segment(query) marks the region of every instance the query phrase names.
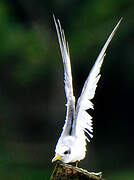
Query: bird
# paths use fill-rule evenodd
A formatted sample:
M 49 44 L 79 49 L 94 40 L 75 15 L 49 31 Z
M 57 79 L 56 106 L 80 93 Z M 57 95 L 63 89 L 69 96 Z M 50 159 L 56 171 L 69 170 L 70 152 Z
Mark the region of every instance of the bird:
M 59 161 L 63 163 L 76 163 L 76 167 L 78 164 L 78 162 L 84 159 L 86 155 L 87 149 L 87 142 L 91 142 L 90 141 L 93 136 L 93 124 L 91 115 L 87 112 L 87 110 L 92 109 L 94 109 L 93 104 L 91 101 L 94 97 L 97 85 L 98 82 L 101 76 L 100 73 L 101 68 L 104 58 L 106 54 L 106 50 L 108 46 L 119 26 L 122 20 L 122 17 L 119 21 L 106 41 L 93 66 L 85 82 L 80 95 L 76 103 L 75 98 L 73 91 L 72 74 L 70 59 L 69 46 L 67 41 L 66 40 L 65 36 L 64 31 L 61 26 L 60 20 L 55 18 L 54 14 L 53 16 L 55 25 L 57 33 L 61 54 L 63 62 L 64 70 L 64 83 L 65 93 L 67 101 L 66 106 L 66 117 L 62 132 L 56 145 L 55 151 L 55 155 L 51 162 L 54 162 Z

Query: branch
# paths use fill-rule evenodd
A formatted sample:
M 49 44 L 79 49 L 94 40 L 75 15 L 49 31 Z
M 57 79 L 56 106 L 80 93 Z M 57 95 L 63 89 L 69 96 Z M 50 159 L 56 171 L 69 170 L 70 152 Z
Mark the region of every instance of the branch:
M 97 173 L 89 172 L 80 168 L 72 166 L 73 165 L 63 164 L 58 162 L 56 165 L 56 166 L 51 176 L 50 180 L 102 180 L 102 174 L 101 172 Z

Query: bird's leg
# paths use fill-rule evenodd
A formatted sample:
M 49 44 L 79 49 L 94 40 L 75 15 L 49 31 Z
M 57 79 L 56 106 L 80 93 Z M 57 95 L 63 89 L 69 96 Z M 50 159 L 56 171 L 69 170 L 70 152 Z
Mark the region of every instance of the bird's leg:
M 78 165 L 79 161 L 76 161 L 76 167 L 78 167 Z

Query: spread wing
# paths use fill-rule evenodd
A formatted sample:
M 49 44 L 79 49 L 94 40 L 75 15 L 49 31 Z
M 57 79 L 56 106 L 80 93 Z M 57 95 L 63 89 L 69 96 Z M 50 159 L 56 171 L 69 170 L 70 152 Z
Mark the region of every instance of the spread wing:
M 93 109 L 93 105 L 91 101 L 94 97 L 97 84 L 100 78 L 100 71 L 105 55 L 106 55 L 105 52 L 116 31 L 119 26 L 120 22 L 121 22 L 122 18 L 120 20 L 108 38 L 101 51 L 92 69 L 87 78 L 84 85 L 80 96 L 77 102 L 76 110 L 75 115 L 75 120 L 73 126 L 75 129 L 76 134 L 79 136 L 80 135 L 84 135 L 85 137 L 85 133 L 83 132 L 86 132 L 89 136 L 91 138 L 93 137 L 92 132 L 93 132 L 92 123 L 92 118 L 88 113 L 86 110 L 91 109 L 89 108 Z M 86 137 L 88 141 L 90 140 Z
M 58 19 L 56 23 L 56 20 L 54 16 L 53 16 L 57 33 L 62 57 L 64 68 L 64 76 L 65 92 L 67 100 L 67 104 L 66 105 L 67 107 L 66 118 L 62 133 L 61 137 L 64 137 L 62 136 L 71 134 L 73 121 L 74 117 L 75 109 L 75 98 L 73 94 L 72 77 L 71 68 L 70 59 L 69 48 L 68 43 L 67 43 L 65 38 L 64 31 L 61 27 L 60 21 Z

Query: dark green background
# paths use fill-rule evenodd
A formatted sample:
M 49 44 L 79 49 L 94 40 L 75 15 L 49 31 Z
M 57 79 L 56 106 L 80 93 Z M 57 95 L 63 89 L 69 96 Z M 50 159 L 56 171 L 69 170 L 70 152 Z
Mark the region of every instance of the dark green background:
M 88 145 L 87 157 L 78 165 L 90 171 L 100 171 L 104 172 L 104 177 L 109 180 L 130 180 L 134 179 L 134 128 L 133 107 L 134 97 L 133 93 L 134 89 L 134 1 L 116 0 L 51 0 L 47 1 L 39 0 L 1 0 L 0 3 L 0 179 L 7 180 L 41 180 L 48 179 L 55 165 L 51 163 L 54 152 L 55 146 L 61 132 L 65 117 L 65 105 L 66 101 L 64 93 L 63 72 L 63 67 L 53 20 L 52 16 L 53 12 L 60 20 L 70 46 L 71 59 L 74 82 L 74 90 L 76 97 L 79 97 L 84 82 L 96 58 L 108 36 L 121 17 L 124 18 L 119 28 L 108 49 L 102 69 L 102 76 L 97 89 L 96 95 L 93 101 L 96 109 L 92 112 L 94 124 L 94 137 Z

